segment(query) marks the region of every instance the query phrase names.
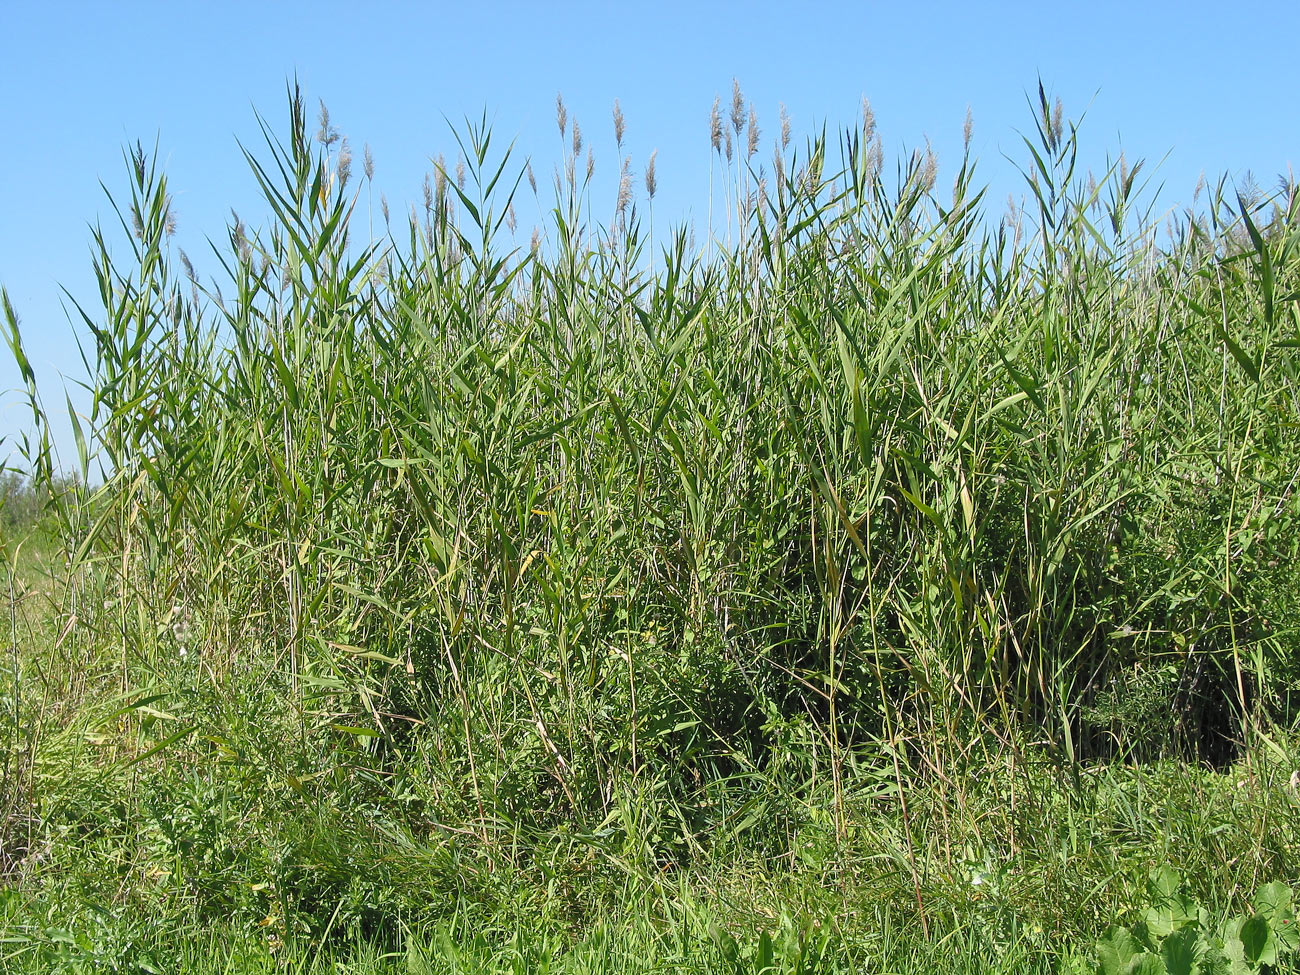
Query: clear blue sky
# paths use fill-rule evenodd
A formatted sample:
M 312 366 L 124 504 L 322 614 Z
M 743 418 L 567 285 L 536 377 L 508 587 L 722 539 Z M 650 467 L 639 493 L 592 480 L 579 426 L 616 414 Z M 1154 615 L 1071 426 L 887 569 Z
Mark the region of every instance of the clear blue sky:
M 73 458 L 61 386 L 85 377 L 59 286 L 81 299 L 94 297 L 87 225 L 112 218 L 99 181 L 116 193 L 127 191 L 123 145 L 159 141 L 180 225 L 176 239 L 206 277 L 218 270 L 205 241 L 223 239 L 231 207 L 255 227 L 265 216 L 236 140 L 259 144 L 256 109 L 283 133 L 286 82 L 296 75 L 313 107 L 323 98 L 357 155 L 368 141 L 376 161 L 376 188 L 385 191 L 396 216 L 418 199 L 431 156 L 456 153 L 446 121 L 488 113 L 497 137 L 514 138 L 521 158 L 531 155 L 543 190 L 562 151 L 554 121 L 557 91 L 583 127 L 612 206 L 618 167 L 610 114 L 617 97 L 627 118 L 627 144 L 638 178 L 651 151 L 658 148 L 656 226 L 693 220 L 702 238 L 709 172 L 708 114 L 716 94 L 727 100 L 734 76 L 757 111 L 767 156 L 782 102 L 792 117 L 796 140 L 821 126 L 852 125 L 864 94 L 874 106 L 889 162 L 930 138 L 940 161 L 939 185 L 950 179 L 968 104 L 975 120 L 973 147 L 996 209 L 1016 185 L 1013 164 L 1026 156 L 1017 131 L 1033 130 L 1025 99 L 1040 77 L 1073 119 L 1086 111 L 1081 139 L 1098 165 L 1108 154 L 1157 163 L 1162 205 L 1188 204 L 1201 172 L 1241 178 L 1249 169 L 1267 189 L 1300 158 L 1300 100 L 1286 59 L 1300 30 L 1300 4 L 1281 2 L 1193 2 L 995 3 L 578 3 L 178 2 L 3 2 L 0 125 L 8 144 L 0 163 L 0 277 L 18 311 L 66 464 Z M 10 437 L 29 420 L 19 395 L 0 395 L 0 436 Z M 0 391 L 20 382 L 6 350 L 0 348 Z M 525 244 L 536 217 L 521 212 L 519 233 Z

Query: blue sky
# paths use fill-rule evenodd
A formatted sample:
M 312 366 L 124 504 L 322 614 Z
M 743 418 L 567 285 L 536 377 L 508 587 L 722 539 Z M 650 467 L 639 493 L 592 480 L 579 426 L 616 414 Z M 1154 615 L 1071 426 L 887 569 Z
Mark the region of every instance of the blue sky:
M 431 156 L 456 154 L 448 122 L 487 114 L 497 138 L 514 139 L 520 160 L 531 157 L 543 188 L 562 151 L 555 121 L 557 91 L 583 127 L 612 211 L 619 162 L 610 121 L 618 97 L 628 122 L 625 149 L 637 174 L 657 148 L 656 226 L 693 221 L 702 238 L 709 177 L 708 115 L 715 95 L 728 99 L 734 76 L 757 111 L 766 155 L 778 130 L 778 104 L 790 111 L 795 136 L 854 123 L 863 95 L 872 100 L 889 162 L 931 139 L 940 163 L 939 186 L 951 178 L 968 105 L 974 117 L 973 148 L 996 209 L 1017 186 L 1013 162 L 1025 161 L 1019 132 L 1033 129 L 1025 98 L 1041 78 L 1072 119 L 1086 113 L 1080 133 L 1089 161 L 1098 166 L 1121 151 L 1154 167 L 1162 207 L 1188 204 L 1201 173 L 1242 178 L 1249 169 L 1266 189 L 1300 159 L 1300 104 L 1285 59 L 1300 30 L 1300 4 L 1183 2 L 977 3 L 500 3 L 50 2 L 4 1 L 5 52 L 0 62 L 0 127 L 9 142 L 0 165 L 0 277 L 17 309 L 65 463 L 73 457 L 62 387 L 85 377 L 60 287 L 82 300 L 93 296 L 89 224 L 112 219 L 100 182 L 118 194 L 127 191 L 124 145 L 159 143 L 180 227 L 175 239 L 205 276 L 217 270 L 205 240 L 221 240 L 232 208 L 255 227 L 265 216 L 237 142 L 259 145 L 255 109 L 283 132 L 286 83 L 296 76 L 313 107 L 322 98 L 358 156 L 368 142 L 376 162 L 375 182 L 398 215 L 419 198 Z M 0 394 L 0 437 L 11 438 L 29 422 L 20 396 Z M 0 348 L 0 391 L 20 382 L 6 350 Z M 521 212 L 519 233 L 525 244 L 537 217 Z M 73 403 L 85 410 L 90 399 L 73 386 Z

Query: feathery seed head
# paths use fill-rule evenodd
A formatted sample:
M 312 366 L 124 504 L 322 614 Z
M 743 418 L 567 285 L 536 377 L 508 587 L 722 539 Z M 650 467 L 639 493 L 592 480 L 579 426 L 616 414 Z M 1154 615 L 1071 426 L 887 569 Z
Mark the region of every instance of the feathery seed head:
M 1059 96 L 1055 101 L 1051 122 L 1051 128 L 1052 148 L 1055 149 L 1061 145 L 1063 132 L 1063 105 Z
M 783 151 L 788 148 L 791 138 L 791 121 L 786 108 L 783 103 L 780 106 L 780 147 Z
M 621 150 L 621 148 L 625 132 L 625 120 L 621 108 L 619 100 L 615 99 L 613 111 L 613 120 L 616 139 L 616 143 Z
M 363 168 L 364 174 L 367 180 L 373 180 L 374 170 L 374 161 L 370 147 L 367 141 L 363 146 Z
M 509 230 L 513 234 L 516 228 L 516 216 L 513 202 L 508 205 L 506 216 L 506 223 Z
M 732 161 L 733 153 L 733 144 L 731 131 L 728 127 L 725 132 L 725 156 L 728 162 Z
M 183 248 L 178 248 L 181 261 L 188 279 L 192 281 L 196 281 L 196 275 L 195 270 L 191 262 Z
M 351 174 L 352 153 L 348 139 L 344 136 L 337 161 L 337 172 L 340 183 L 340 186 L 346 186 Z
M 731 124 L 737 136 L 742 132 L 745 121 L 744 101 L 742 93 L 737 79 L 733 77 L 732 105 L 730 118 Z
M 244 225 L 236 212 L 231 210 L 235 223 L 231 233 L 235 249 L 241 261 L 246 264 L 251 264 L 252 248 Z
M 649 199 L 653 200 L 657 190 L 656 169 L 657 148 L 651 152 L 645 173 L 645 186 Z
M 867 158 L 867 162 L 866 173 L 868 180 L 874 182 L 879 175 L 883 167 L 883 148 L 880 139 L 876 138 L 871 143 Z
M 388 202 L 385 194 L 381 191 L 381 212 L 386 225 L 390 224 L 390 214 Z
M 426 212 L 431 211 L 433 206 L 434 197 L 434 193 L 429 174 L 427 172 L 424 177 L 423 186 L 423 202 Z M 438 173 L 442 172 L 439 168 Z
M 583 141 L 578 121 L 575 116 L 572 126 L 572 143 L 573 153 L 575 157 L 580 154 L 583 146 Z
M 586 161 L 586 179 L 590 181 L 594 172 L 594 155 L 591 147 L 588 147 Z M 576 120 L 575 122 L 575 132 L 576 130 Z
M 616 204 L 616 212 L 619 217 L 623 217 L 627 207 L 631 201 L 632 193 L 631 156 L 626 156 L 621 167 L 618 194 Z
M 965 152 L 969 151 L 971 141 L 973 132 L 973 122 L 972 111 L 968 104 L 963 126 L 963 147 Z
M 534 256 L 537 254 L 540 248 L 540 232 L 536 225 L 533 229 L 530 242 L 530 253 Z
M 327 108 L 322 98 L 319 103 L 318 121 L 319 127 L 316 137 L 317 141 L 328 149 L 339 137 L 339 133 L 330 123 L 330 116 Z
M 927 140 L 921 176 L 921 187 L 923 192 L 928 193 L 933 189 L 937 174 L 937 158 L 928 139 Z
M 564 104 L 561 94 L 557 92 L 556 101 L 556 117 L 557 125 L 562 139 L 566 133 L 567 121 L 567 110 Z
M 441 152 L 435 161 L 434 180 L 435 197 L 440 205 L 446 194 L 447 178 L 445 159 Z
M 710 123 L 711 144 L 712 148 L 715 152 L 720 152 L 722 143 L 722 126 L 720 114 L 720 97 L 716 97 L 712 107 Z
M 862 105 L 863 145 L 867 144 L 871 142 L 875 134 L 876 128 L 876 121 L 873 109 L 868 98 L 863 95 Z
M 779 198 L 784 193 L 785 183 L 785 164 L 784 157 L 779 146 L 775 146 L 773 150 L 773 164 L 777 190 Z
M 537 192 L 537 184 L 533 169 L 531 165 L 531 161 L 529 161 L 526 168 L 527 172 L 527 177 L 531 190 L 535 195 Z
M 458 157 L 456 172 L 457 187 L 463 192 L 466 186 L 466 169 L 465 162 L 463 157 Z
M 752 158 L 757 150 L 760 136 L 760 132 L 756 117 L 756 113 L 752 102 L 750 102 L 748 112 L 748 140 L 747 151 L 748 157 Z

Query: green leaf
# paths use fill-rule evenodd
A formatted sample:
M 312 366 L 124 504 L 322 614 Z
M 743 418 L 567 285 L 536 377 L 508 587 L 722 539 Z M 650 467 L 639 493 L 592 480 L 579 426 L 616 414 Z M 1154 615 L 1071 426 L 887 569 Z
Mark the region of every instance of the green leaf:
M 1126 927 L 1114 926 L 1108 930 L 1105 936 L 1097 942 L 1097 946 L 1099 975 L 1122 975 L 1129 971 L 1132 960 L 1143 951 L 1142 945 Z
M 1195 975 L 1201 958 L 1205 952 L 1205 946 L 1200 932 L 1191 926 L 1167 936 L 1162 944 L 1160 954 L 1169 975 Z
M 1246 960 L 1255 966 L 1275 964 L 1277 958 L 1276 945 L 1272 937 L 1267 919 L 1262 914 L 1256 913 L 1246 920 L 1241 929 L 1240 936 Z
M 1168 971 L 1162 958 L 1158 955 L 1144 953 L 1138 957 L 1128 970 L 1131 975 L 1168 975 Z
M 1178 892 L 1182 882 L 1181 876 L 1175 869 L 1166 865 L 1152 870 L 1149 875 L 1147 884 L 1149 893 L 1153 898 L 1162 900 L 1175 896 Z
M 1253 900 L 1256 911 L 1270 922 L 1270 926 L 1275 929 L 1280 921 L 1289 920 L 1294 927 L 1293 892 L 1288 885 L 1276 881 L 1259 888 Z

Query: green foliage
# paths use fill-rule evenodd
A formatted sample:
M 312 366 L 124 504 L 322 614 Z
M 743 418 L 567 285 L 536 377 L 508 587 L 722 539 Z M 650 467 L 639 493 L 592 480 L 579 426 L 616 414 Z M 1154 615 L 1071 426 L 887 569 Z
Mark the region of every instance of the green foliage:
M 1253 899 L 1253 913 L 1215 920 L 1190 897 L 1181 892 L 1182 880 L 1174 869 L 1166 867 L 1153 871 L 1146 886 L 1149 904 L 1142 919 L 1131 927 L 1113 926 L 1097 944 L 1098 975 L 1241 975 L 1270 971 L 1300 944 L 1293 904 L 1293 890 L 1285 884 L 1276 881 L 1260 888 Z
M 1078 134 L 1038 91 L 1024 211 L 988 217 L 969 157 L 960 160 L 951 201 L 934 193 L 934 161 L 920 154 L 887 179 L 873 125 L 787 146 L 770 185 L 738 155 L 725 162 L 726 224 L 697 252 L 686 229 L 646 236 L 634 209 L 601 227 L 577 148 L 564 160 L 534 248 L 516 242 L 514 215 L 537 189 L 481 118 L 453 131 L 463 166 L 434 174 L 422 212 L 377 226 L 324 121 L 315 143 L 296 87 L 284 130 L 245 155 L 267 207 L 264 227 L 235 221 L 204 274 L 171 244 L 167 177 L 140 145 L 130 152 L 119 228 L 93 231 L 98 307 L 80 309 L 93 403 L 77 424 L 78 476 L 61 486 L 16 313 L 4 295 L 4 333 L 26 384 L 36 430 L 23 446 L 35 480 L 14 487 L 13 504 L 38 495 L 56 526 L 40 545 L 9 539 L 9 647 L 0 666 L 0 872 L 21 896 L 5 908 L 21 965 L 210 967 L 200 943 L 208 931 L 249 969 L 328 965 L 352 938 L 365 965 L 454 970 L 834 971 L 861 966 L 961 971 L 1045 970 L 1094 937 L 1130 897 L 1124 879 L 1172 856 L 1235 911 L 1229 867 L 1282 878 L 1297 873 L 1293 736 L 1300 683 L 1297 307 L 1296 195 L 1286 195 L 1261 231 L 1263 205 L 1218 192 L 1158 237 L 1133 167 L 1080 179 Z M 1106 943 L 1124 965 L 1204 966 L 1200 910 L 1171 888 L 1142 923 Z M 1259 908 L 1230 933 L 1259 965 L 1281 937 Z M 138 928 L 147 915 L 178 936 L 173 946 Z

